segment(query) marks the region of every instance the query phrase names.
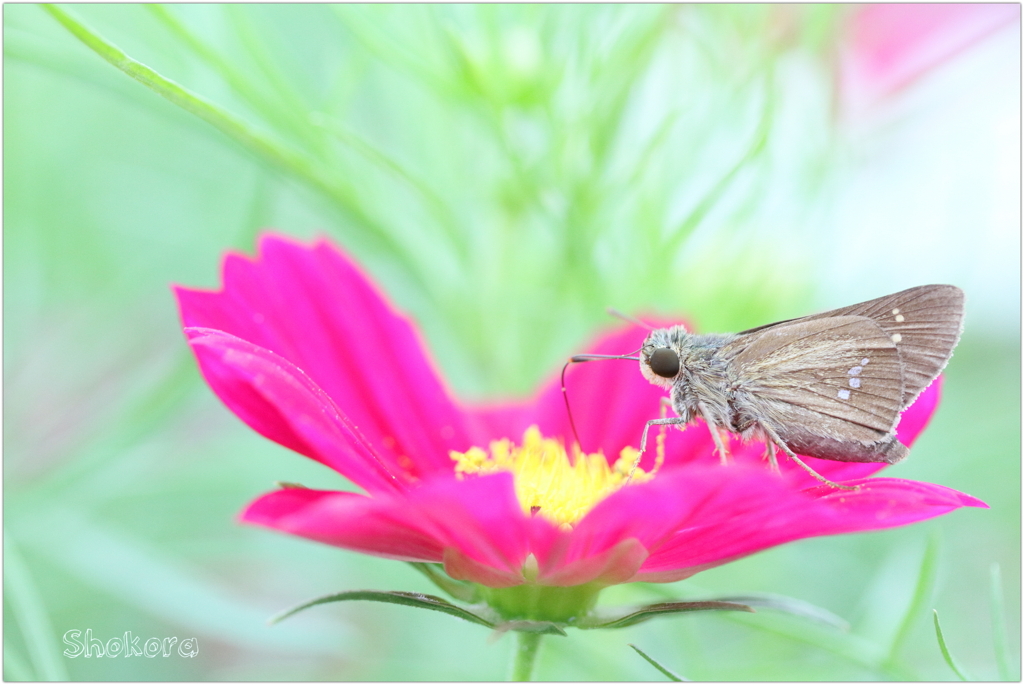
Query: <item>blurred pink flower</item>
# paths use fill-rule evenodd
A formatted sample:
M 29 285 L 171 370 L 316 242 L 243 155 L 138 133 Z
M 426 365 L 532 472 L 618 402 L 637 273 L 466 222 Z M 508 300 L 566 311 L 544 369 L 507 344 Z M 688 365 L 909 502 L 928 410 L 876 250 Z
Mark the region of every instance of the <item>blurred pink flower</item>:
M 443 563 L 449 576 L 500 589 L 527 583 L 543 586 L 607 585 L 635 581 L 670 582 L 775 545 L 807 537 L 882 529 L 927 519 L 964 506 L 985 507 L 981 501 L 942 486 L 890 478 L 868 478 L 883 466 L 811 460 L 821 475 L 863 487 L 844 492 L 821 485 L 783 459 L 781 476 L 770 472 L 762 460 L 763 445 L 732 443 L 733 463 L 721 467 L 704 425 L 666 432 L 663 466 L 585 506 L 577 519 L 557 521 L 518 498 L 525 474 L 500 471 L 458 478 L 451 452 L 482 456 L 494 440 L 518 440 L 533 425 L 542 436 L 569 444 L 572 438 L 559 386 L 552 378 L 531 401 L 483 408 L 460 406 L 444 386 L 412 325 L 392 308 L 352 261 L 323 239 L 308 247 L 281 237 L 264 236 L 256 260 L 230 253 L 223 264 L 223 288 L 215 293 L 176 287 L 184 328 L 208 384 L 229 408 L 259 434 L 332 468 L 361 487 L 367 494 L 292 488 L 270 492 L 250 504 L 241 520 L 359 552 L 400 560 Z M 635 364 L 615 361 L 579 365 L 567 375 L 578 430 L 587 452 L 608 454 L 609 465 L 626 446 L 636 447 L 644 421 L 658 415 L 661 391 L 644 380 Z M 940 394 L 937 382 L 904 414 L 898 430 L 902 441 L 911 444 L 931 417 Z M 619 353 L 637 348 L 646 331 L 631 326 L 601 337 L 591 351 Z M 650 449 L 640 468 L 654 470 L 655 450 Z
M 840 63 L 842 96 L 847 110 L 858 111 L 907 86 L 919 77 L 980 42 L 999 29 L 1020 25 L 1020 4 L 978 4 L 974 3 L 924 4 L 904 4 L 872 4 L 852 7 L 844 28 L 845 38 Z

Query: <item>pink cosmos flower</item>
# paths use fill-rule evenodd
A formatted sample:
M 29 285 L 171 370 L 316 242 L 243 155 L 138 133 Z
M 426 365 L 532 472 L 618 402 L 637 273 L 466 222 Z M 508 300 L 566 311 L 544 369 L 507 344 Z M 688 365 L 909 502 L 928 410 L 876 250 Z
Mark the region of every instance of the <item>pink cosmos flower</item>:
M 769 547 L 806 537 L 882 529 L 921 521 L 964 506 L 985 507 L 981 501 L 942 486 L 891 478 L 869 478 L 884 465 L 808 460 L 825 478 L 863 486 L 853 492 L 825 487 L 783 458 L 780 475 L 769 471 L 762 458 L 764 445 L 731 442 L 732 463 L 722 467 L 704 424 L 665 432 L 661 449 L 648 449 L 631 484 L 623 477 L 634 454 L 627 449 L 616 469 L 613 465 L 624 448 L 637 448 L 644 421 L 659 415 L 661 391 L 644 380 L 634 362 L 596 362 L 571 368 L 567 382 L 583 451 L 571 467 L 561 447 L 573 441 L 559 385 L 553 377 L 534 398 L 518 404 L 478 407 L 461 405 L 445 387 L 411 323 L 396 312 L 350 259 L 323 239 L 308 247 L 282 237 L 264 236 L 256 260 L 230 253 L 223 263 L 223 288 L 215 293 L 176 287 L 184 329 L 206 380 L 229 409 L 261 435 L 332 468 L 362 488 L 366 494 L 291 488 L 263 494 L 240 515 L 243 521 L 360 552 L 398 560 L 442 563 L 449 576 L 491 588 L 603 586 L 634 581 L 671 582 Z M 937 382 L 903 415 L 898 431 L 901 441 L 911 444 L 931 417 L 940 396 Z M 621 354 L 637 348 L 647 332 L 630 326 L 604 335 L 590 351 Z
M 854 6 L 844 28 L 843 50 L 840 62 L 841 85 L 846 106 L 850 111 L 859 111 L 904 88 L 920 77 L 1002 29 L 1020 25 L 1020 4 L 947 3 L 941 4 L 877 4 Z

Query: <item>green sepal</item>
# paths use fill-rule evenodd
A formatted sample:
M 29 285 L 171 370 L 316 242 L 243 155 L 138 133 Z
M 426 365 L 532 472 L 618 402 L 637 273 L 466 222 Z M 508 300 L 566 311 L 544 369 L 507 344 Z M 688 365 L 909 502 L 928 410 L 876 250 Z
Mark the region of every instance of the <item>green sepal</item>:
M 658 603 L 634 609 L 628 613 L 614 617 L 600 616 L 591 616 L 577 623 L 576 627 L 583 629 L 602 629 L 621 628 L 637 624 L 662 615 L 700 611 L 740 611 L 755 613 L 754 609 L 746 605 L 732 602 L 720 601 L 700 601 L 696 602 L 670 602 Z
M 314 599 L 292 608 L 275 616 L 269 620 L 269 624 L 275 624 L 301 611 L 317 605 L 342 601 L 363 600 L 402 605 L 445 613 L 470 622 L 490 628 L 496 628 L 495 623 L 473 612 L 435 596 L 417 593 L 398 591 L 379 591 L 364 590 L 338 593 Z
M 453 598 L 468 603 L 478 603 L 480 599 L 476 584 L 463 581 L 456 580 L 444 573 L 442 565 L 422 562 L 408 562 L 411 566 L 424 575 L 440 589 Z
M 560 625 L 572 625 L 592 612 L 603 586 L 592 583 L 567 587 L 539 585 L 532 583 L 524 583 L 516 586 L 497 588 L 480 586 L 480 598 L 506 621 L 521 621 L 548 622 Z
M 562 625 L 549 621 L 513 620 L 496 625 L 494 631 L 495 637 L 499 637 L 506 632 L 515 631 L 515 632 L 536 633 L 543 635 L 551 635 L 568 636 Z
M 632 643 L 628 643 L 628 646 L 638 653 L 639 655 L 663 674 L 670 680 L 676 682 L 688 682 L 688 679 L 679 676 L 669 669 L 665 667 L 658 662 Z

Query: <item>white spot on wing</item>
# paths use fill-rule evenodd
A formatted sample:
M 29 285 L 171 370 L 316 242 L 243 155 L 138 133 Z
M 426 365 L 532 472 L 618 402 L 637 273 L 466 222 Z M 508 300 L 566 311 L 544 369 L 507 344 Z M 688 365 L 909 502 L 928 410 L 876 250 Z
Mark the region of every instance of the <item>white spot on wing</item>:
M 854 366 L 848 371 L 848 375 L 853 376 L 858 376 L 862 372 L 863 368 L 862 366 Z
M 897 308 L 895 308 L 892 310 L 892 314 L 894 315 L 898 315 L 900 312 L 901 311 Z
M 894 343 L 899 343 L 902 339 L 902 338 L 901 334 L 897 333 L 891 335 L 891 338 Z
M 850 391 L 847 389 L 840 389 L 838 392 L 838 399 L 848 400 L 850 397 Z
M 867 358 L 863 358 L 861 361 L 861 366 L 864 366 L 868 364 L 869 363 L 869 359 Z
M 855 388 L 859 388 L 861 384 L 861 379 L 859 378 L 851 378 L 850 377 L 849 382 L 850 387 Z
M 896 315 L 895 317 L 895 321 L 898 322 L 903 322 L 905 319 L 906 318 L 902 315 Z

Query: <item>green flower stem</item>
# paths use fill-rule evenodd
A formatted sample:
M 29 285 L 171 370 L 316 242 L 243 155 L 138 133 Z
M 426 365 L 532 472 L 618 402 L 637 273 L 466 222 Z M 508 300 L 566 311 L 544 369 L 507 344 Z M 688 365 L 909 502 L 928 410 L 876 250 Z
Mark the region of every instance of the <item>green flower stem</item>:
M 516 632 L 517 640 L 515 656 L 510 680 L 516 682 L 523 682 L 530 681 L 542 634 L 534 632 Z

